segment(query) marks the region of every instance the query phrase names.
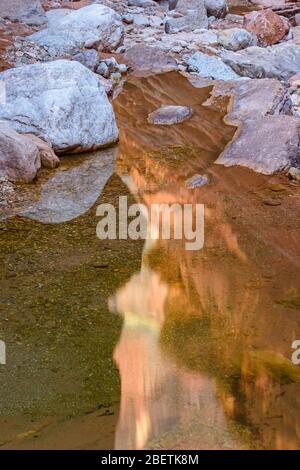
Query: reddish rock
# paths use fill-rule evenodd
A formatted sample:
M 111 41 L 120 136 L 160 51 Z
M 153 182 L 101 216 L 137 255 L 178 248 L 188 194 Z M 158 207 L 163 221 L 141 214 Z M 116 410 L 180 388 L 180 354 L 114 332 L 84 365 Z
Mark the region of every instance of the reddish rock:
M 39 149 L 28 137 L 20 135 L 12 129 L 1 123 L 0 126 L 0 176 L 6 177 L 12 181 L 18 181 L 29 182 L 34 179 L 41 165 L 41 161 Z
M 157 47 L 154 47 L 141 44 L 137 44 L 132 47 L 126 51 L 123 59 L 125 63 L 132 67 L 136 76 L 144 76 L 151 75 L 155 73 L 162 73 L 172 71 L 177 69 L 177 64 L 175 59 Z
M 51 145 L 51 144 L 32 134 L 27 134 L 22 137 L 26 138 L 36 145 L 39 151 L 40 155 L 41 163 L 42 167 L 53 169 L 59 166 L 60 162 Z
M 271 9 L 267 9 L 262 11 L 254 11 L 244 16 L 244 27 L 250 32 L 255 33 L 259 41 L 260 45 L 267 46 L 275 44 L 282 40 L 289 30 L 289 23 L 287 19 L 274 13 Z

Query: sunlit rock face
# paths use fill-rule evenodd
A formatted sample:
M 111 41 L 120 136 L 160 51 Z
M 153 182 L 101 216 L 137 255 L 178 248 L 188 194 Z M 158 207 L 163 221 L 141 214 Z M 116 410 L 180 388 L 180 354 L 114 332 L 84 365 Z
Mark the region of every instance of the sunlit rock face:
M 117 312 L 124 317 L 123 329 L 114 357 L 120 371 L 122 387 L 121 408 L 116 435 L 116 448 L 146 448 L 247 448 L 256 447 L 270 449 L 297 448 L 299 440 L 296 410 L 299 406 L 299 370 L 290 361 L 292 341 L 300 326 L 296 312 L 300 289 L 298 273 L 300 257 L 296 233 L 291 233 L 287 226 L 294 221 L 294 207 L 284 186 L 280 197 L 276 191 L 279 179 L 258 175 L 243 168 L 227 169 L 213 165 L 215 142 L 210 141 L 205 153 L 198 152 L 197 166 L 205 167 L 211 177 L 210 184 L 193 190 L 187 189 L 183 182 L 193 165 L 182 158 L 177 161 L 178 142 L 186 134 L 193 145 L 192 119 L 179 125 L 176 134 L 169 133 L 164 139 L 158 127 L 148 128 L 147 117 L 149 110 L 157 105 L 151 94 L 157 81 L 149 78 L 138 87 L 134 81 L 116 103 L 117 117 L 125 123 L 126 109 L 133 93 L 141 93 L 132 119 L 139 123 L 139 133 L 135 134 L 137 127 L 124 124 L 127 138 L 121 141 L 117 171 L 139 202 L 150 208 L 154 202 L 194 202 L 205 204 L 205 244 L 202 250 L 188 252 L 180 241 L 168 240 L 146 241 L 140 270 L 114 294 L 109 303 L 112 312 Z M 173 103 L 191 105 L 190 101 L 176 93 L 176 87 L 164 100 Z M 279 197 L 282 204 L 275 209 L 268 202 Z M 216 112 L 206 124 L 207 128 L 218 121 Z M 159 150 L 156 143 L 158 139 L 167 145 Z M 282 225 L 283 216 L 287 225 Z

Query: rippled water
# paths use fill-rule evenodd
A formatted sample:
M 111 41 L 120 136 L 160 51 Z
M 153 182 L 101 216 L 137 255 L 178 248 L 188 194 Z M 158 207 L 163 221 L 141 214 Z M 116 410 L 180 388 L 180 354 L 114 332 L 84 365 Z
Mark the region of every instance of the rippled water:
M 201 105 L 209 97 L 210 88 L 193 88 L 183 76 L 173 73 L 145 78 L 131 78 L 114 104 L 120 130 L 120 145 L 115 149 L 77 158 L 65 158 L 62 167 L 55 172 L 43 172 L 35 186 L 26 188 L 28 195 L 11 219 L 1 222 L 1 311 L 0 338 L 7 342 L 7 365 L 0 368 L 0 440 L 3 448 L 45 448 L 50 447 L 140 449 L 146 448 L 189 449 L 299 448 L 300 367 L 291 364 L 292 342 L 300 337 L 300 267 L 299 234 L 300 191 L 283 176 L 265 177 L 241 168 L 225 168 L 212 164 L 235 131 L 222 122 L 225 109 L 212 110 Z M 205 245 L 201 251 L 187 251 L 181 241 L 100 241 L 96 236 L 96 208 L 102 201 L 117 204 L 119 195 L 127 195 L 129 203 L 140 202 L 149 207 L 154 203 L 205 203 Z M 189 105 L 194 109 L 194 116 L 185 123 L 169 127 L 153 126 L 147 123 L 147 114 L 163 104 Z M 194 190 L 186 188 L 185 181 L 196 173 L 207 174 L 211 184 Z

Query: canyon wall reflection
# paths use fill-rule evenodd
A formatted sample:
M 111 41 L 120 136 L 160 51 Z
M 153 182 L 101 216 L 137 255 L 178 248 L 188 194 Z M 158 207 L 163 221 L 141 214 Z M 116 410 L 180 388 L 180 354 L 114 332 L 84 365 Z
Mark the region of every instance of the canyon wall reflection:
M 192 252 L 186 251 L 182 242 L 169 240 L 146 241 L 140 269 L 109 301 L 110 310 L 124 316 L 123 330 L 114 354 L 121 378 L 121 407 L 115 443 L 117 449 L 141 449 L 145 448 L 186 449 L 270 448 L 279 449 L 300 448 L 300 369 L 290 363 L 292 341 L 300 336 L 299 223 L 299 209 L 292 207 L 287 188 L 275 178 L 265 177 L 240 168 L 228 169 L 213 165 L 215 158 L 233 134 L 233 129 L 223 125 L 221 113 L 200 107 L 210 93 L 208 89 L 195 89 L 180 75 L 170 74 L 131 81 L 115 103 L 121 134 L 117 172 L 138 201 L 149 207 L 154 203 L 205 203 L 205 245 L 203 250 Z M 196 113 L 190 121 L 170 128 L 149 126 L 146 115 L 163 104 L 191 105 Z M 211 184 L 192 190 L 186 187 L 185 180 L 194 174 L 204 172 L 210 176 Z M 275 208 L 263 202 L 273 190 L 282 204 Z

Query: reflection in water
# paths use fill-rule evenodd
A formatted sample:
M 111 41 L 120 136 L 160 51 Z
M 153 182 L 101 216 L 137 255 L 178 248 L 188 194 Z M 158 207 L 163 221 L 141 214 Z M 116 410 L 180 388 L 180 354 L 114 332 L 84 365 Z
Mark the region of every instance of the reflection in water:
M 173 74 L 131 81 L 116 102 L 115 106 L 121 128 L 121 140 L 117 171 L 137 200 L 149 207 L 154 203 L 204 203 L 206 208 L 205 248 L 201 251 L 187 252 L 180 241 L 146 241 L 140 270 L 110 299 L 110 309 L 124 316 L 123 330 L 114 354 L 121 378 L 121 408 L 116 436 L 116 449 L 159 448 L 252 448 L 300 448 L 300 403 L 299 392 L 300 370 L 289 361 L 292 341 L 300 334 L 299 303 L 299 229 L 294 212 L 290 219 L 290 201 L 281 194 L 282 208 L 265 206 L 261 201 L 273 180 L 244 169 L 228 169 L 213 166 L 213 162 L 223 146 L 230 139 L 233 129 L 224 126 L 220 115 L 200 107 L 209 90 L 194 90 L 188 82 L 179 76 Z M 195 114 L 190 121 L 167 129 L 146 124 L 147 114 L 163 104 L 192 105 Z M 187 189 L 183 181 L 202 170 L 210 175 L 213 184 L 194 190 Z M 283 214 L 287 224 L 282 225 Z
M 159 275 L 147 267 L 143 267 L 140 273 L 135 275 L 116 295 L 114 308 L 125 316 L 122 334 L 114 354 L 114 358 L 119 368 L 122 382 L 121 391 L 121 406 L 119 423 L 116 435 L 116 449 L 142 449 L 150 445 L 155 446 L 167 436 L 166 444 L 171 438 L 170 446 L 182 446 L 188 448 L 206 445 L 207 448 L 214 448 L 218 445 L 236 447 L 235 440 L 228 431 L 221 404 L 216 395 L 215 381 L 204 374 L 196 374 L 176 365 L 163 351 L 160 344 L 160 338 L 164 320 L 164 309 L 167 298 L 170 293 L 167 285 L 161 280 Z M 201 444 L 193 439 L 201 437 Z

